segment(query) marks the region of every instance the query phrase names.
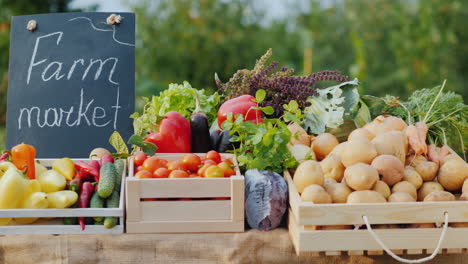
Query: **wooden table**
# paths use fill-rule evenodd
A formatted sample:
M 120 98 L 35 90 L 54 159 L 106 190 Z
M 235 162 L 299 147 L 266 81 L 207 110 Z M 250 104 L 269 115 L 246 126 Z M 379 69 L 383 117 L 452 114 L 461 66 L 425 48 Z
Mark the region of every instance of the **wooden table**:
M 296 256 L 286 229 L 282 228 L 269 232 L 262 232 L 254 230 L 250 230 L 244 233 L 190 234 L 134 234 L 112 235 L 34 235 L 0 236 L 0 264 L 11 263 L 15 264 L 24 263 L 68 263 L 72 264 L 79 263 L 89 264 L 100 263 L 175 263 L 179 264 L 188 263 L 320 263 L 397 263 L 389 256 L 318 256 Z M 467 263 L 467 255 L 461 254 L 438 255 L 433 261 L 426 263 Z M 412 255 L 407 258 L 420 258 L 420 255 Z

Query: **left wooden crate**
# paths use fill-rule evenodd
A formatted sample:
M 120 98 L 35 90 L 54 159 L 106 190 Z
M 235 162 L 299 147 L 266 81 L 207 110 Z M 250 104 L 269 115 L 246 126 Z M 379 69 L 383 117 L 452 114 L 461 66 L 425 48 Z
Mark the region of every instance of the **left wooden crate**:
M 19 234 L 122 234 L 124 231 L 124 217 L 125 203 L 124 203 L 126 168 L 125 168 L 122 176 L 122 182 L 120 194 L 119 208 L 92 208 L 80 209 L 76 208 L 62 209 L 0 209 L 0 218 L 9 218 L 34 217 L 45 218 L 28 225 L 24 225 L 16 224 L 13 219 L 9 225 L 5 226 L 0 226 L 0 235 Z M 101 225 L 87 225 L 83 232 L 79 225 L 64 225 L 61 218 L 68 217 L 99 217 L 119 217 L 119 222 L 114 228 L 108 229 Z M 50 167 L 55 159 L 39 159 L 38 161 L 46 167 Z M 73 161 L 88 161 L 85 159 L 73 159 Z

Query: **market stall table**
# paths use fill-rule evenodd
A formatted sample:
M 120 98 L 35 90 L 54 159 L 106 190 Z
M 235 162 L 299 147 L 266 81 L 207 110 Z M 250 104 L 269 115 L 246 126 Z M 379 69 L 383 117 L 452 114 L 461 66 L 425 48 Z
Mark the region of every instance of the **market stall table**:
M 139 234 L 105 235 L 34 235 L 0 236 L 0 263 L 74 263 L 206 263 L 342 263 L 396 263 L 389 255 L 379 256 L 305 256 L 297 257 L 286 229 L 281 228 L 270 232 L 263 232 L 252 230 L 242 233 L 182 234 Z M 435 260 L 426 263 L 466 263 L 466 254 L 445 254 L 436 256 Z M 420 258 L 420 255 L 412 255 L 407 258 Z

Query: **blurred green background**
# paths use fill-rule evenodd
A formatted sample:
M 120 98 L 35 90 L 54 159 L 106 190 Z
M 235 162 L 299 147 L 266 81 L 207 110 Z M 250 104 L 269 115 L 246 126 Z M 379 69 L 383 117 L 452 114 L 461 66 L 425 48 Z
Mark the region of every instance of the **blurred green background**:
M 170 83 L 188 80 L 194 87 L 215 90 L 213 75 L 217 72 L 221 80 L 226 81 L 238 69 L 254 66 L 255 60 L 269 48 L 273 48 L 273 58 L 283 65 L 294 68 L 299 75 L 324 70 L 337 70 L 351 77 L 358 77 L 362 84 L 360 88 L 362 93 L 376 95 L 393 94 L 404 98 L 416 89 L 435 86 L 447 78 L 447 88 L 463 95 L 466 103 L 468 96 L 468 90 L 464 85 L 468 78 L 468 32 L 465 27 L 468 23 L 468 1 L 458 0 L 322 0 L 290 0 L 286 1 L 244 0 L 127 0 L 123 3 L 119 1 L 49 0 L 0 0 L 0 149 L 3 149 L 8 77 L 9 22 L 12 15 L 57 12 L 84 11 L 113 11 L 113 3 L 136 13 L 137 18 L 136 87 L 137 98 L 157 94 Z M 281 15 L 271 14 L 271 10 L 281 11 Z M 141 99 L 136 104 L 141 107 Z

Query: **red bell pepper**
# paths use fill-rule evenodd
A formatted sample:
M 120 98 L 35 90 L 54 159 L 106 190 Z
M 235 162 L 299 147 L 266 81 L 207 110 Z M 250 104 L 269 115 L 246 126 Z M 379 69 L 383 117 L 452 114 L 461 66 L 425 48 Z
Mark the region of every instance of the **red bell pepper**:
M 171 111 L 166 114 L 164 119 L 160 123 L 158 127 L 160 131 L 149 133 L 148 135 L 144 140 L 151 143 L 155 144 L 158 148 L 156 152 L 159 153 L 190 153 L 191 149 L 191 131 L 190 124 L 186 118 L 177 112 Z
M 88 174 L 94 177 L 95 180 L 96 178 L 98 182 L 99 178 L 99 169 L 83 161 L 78 161 L 76 162 L 75 163 L 75 169 L 77 169 L 80 173 L 84 173 L 84 175 Z
M 238 114 L 242 114 L 245 121 L 250 121 L 255 124 L 259 123 L 263 121 L 261 117 L 261 110 L 257 109 L 253 109 L 253 107 L 258 107 L 258 104 L 254 101 L 255 99 L 252 95 L 243 95 L 238 97 L 231 99 L 223 103 L 219 109 L 217 119 L 218 117 L 218 124 L 221 129 L 222 127 L 222 123 L 227 120 L 228 113 L 232 113 L 233 120 L 235 120 L 235 116 Z

